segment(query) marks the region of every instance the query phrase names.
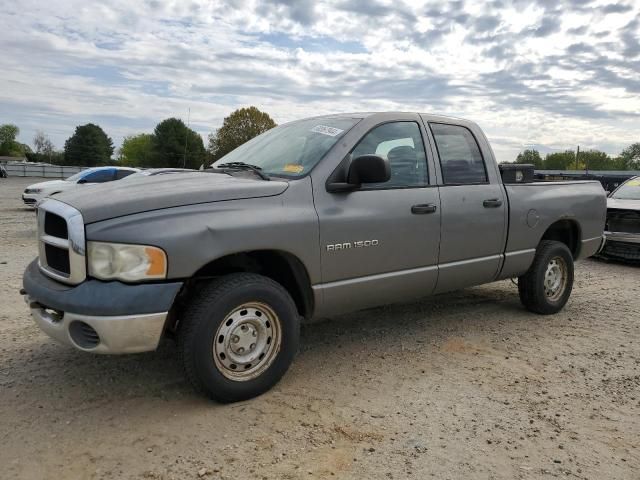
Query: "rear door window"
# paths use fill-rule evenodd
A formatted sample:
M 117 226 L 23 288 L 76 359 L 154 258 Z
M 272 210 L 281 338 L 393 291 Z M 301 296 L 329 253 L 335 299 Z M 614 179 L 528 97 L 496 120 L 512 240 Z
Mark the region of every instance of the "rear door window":
M 435 123 L 430 123 L 430 127 L 435 140 L 442 172 L 444 184 L 452 185 L 465 184 L 476 184 L 487 183 L 487 175 L 483 158 L 476 140 L 470 130 L 463 126 Z
M 126 177 L 127 177 L 135 172 L 131 170 L 118 169 L 116 172 L 116 176 L 115 179 L 118 180 L 122 179 Z

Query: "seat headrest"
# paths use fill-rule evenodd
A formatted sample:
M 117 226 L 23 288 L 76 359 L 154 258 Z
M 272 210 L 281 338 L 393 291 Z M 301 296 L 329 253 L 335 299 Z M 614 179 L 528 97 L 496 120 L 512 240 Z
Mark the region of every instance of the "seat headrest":
M 416 158 L 416 153 L 414 148 L 410 146 L 399 146 L 393 148 L 388 152 L 387 156 L 390 162 L 392 162 L 395 160 L 408 160 L 415 161 L 417 157 Z

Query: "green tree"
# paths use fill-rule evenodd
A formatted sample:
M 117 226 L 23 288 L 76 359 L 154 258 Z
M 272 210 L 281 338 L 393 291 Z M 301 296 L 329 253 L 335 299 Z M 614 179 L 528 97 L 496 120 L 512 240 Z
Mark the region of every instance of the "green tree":
M 259 110 L 255 107 L 237 109 L 224 119 L 222 127 L 215 132 L 209 135 L 209 143 L 208 150 L 213 159 L 217 160 L 244 143 L 266 131 L 277 126 L 274 120 L 266 113 Z
M 119 161 L 123 166 L 140 167 L 148 167 L 153 165 L 153 134 L 144 134 L 133 135 L 125 137 L 119 152 L 120 156 Z
M 579 155 L 579 168 L 583 169 L 582 168 L 590 170 L 608 170 L 612 169 L 612 161 L 610 157 L 604 152 L 596 150 L 589 150 L 587 151 L 581 151 Z
M 113 142 L 99 126 L 91 123 L 76 127 L 75 133 L 65 142 L 64 153 L 67 164 L 93 167 L 98 165 L 110 163 L 111 157 L 114 151 Z
M 65 160 L 64 153 L 59 151 L 54 151 L 49 154 L 38 153 L 32 152 L 26 152 L 25 155 L 28 161 L 32 162 L 41 163 L 49 163 L 55 165 L 67 165 L 67 162 Z
M 533 164 L 536 169 L 541 169 L 543 166 L 543 160 L 540 155 L 538 151 L 534 149 L 527 149 L 520 153 L 519 153 L 516 159 L 516 163 L 521 164 Z
M 547 154 L 544 161 L 544 168 L 550 170 L 559 170 L 576 169 L 575 154 L 572 150 L 568 150 L 564 152 L 559 152 Z
M 0 155 L 4 156 L 23 157 L 25 153 L 30 151 L 29 147 L 16 141 L 16 138 L 19 133 L 19 128 L 13 124 L 4 124 L 0 126 Z
M 151 164 L 155 167 L 174 167 L 199 168 L 204 162 L 206 158 L 206 153 L 202 137 L 196 132 L 186 126 L 182 120 L 175 118 L 169 118 L 161 122 L 155 127 L 152 142 L 152 158 Z
M 19 133 L 19 129 L 16 125 L 12 124 L 2 124 L 0 127 L 0 144 L 5 144 L 5 143 L 14 141 Z
M 640 141 L 631 145 L 623 150 L 618 158 L 620 165 L 624 167 L 624 170 L 630 169 L 631 170 L 640 170 Z

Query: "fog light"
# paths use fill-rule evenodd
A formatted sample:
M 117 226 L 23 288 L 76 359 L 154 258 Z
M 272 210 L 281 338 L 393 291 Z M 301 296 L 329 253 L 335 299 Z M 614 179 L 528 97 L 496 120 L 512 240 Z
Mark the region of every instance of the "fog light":
M 100 342 L 100 337 L 93 327 L 82 321 L 74 321 L 69 326 L 69 333 L 72 340 L 78 347 L 85 349 L 94 349 Z

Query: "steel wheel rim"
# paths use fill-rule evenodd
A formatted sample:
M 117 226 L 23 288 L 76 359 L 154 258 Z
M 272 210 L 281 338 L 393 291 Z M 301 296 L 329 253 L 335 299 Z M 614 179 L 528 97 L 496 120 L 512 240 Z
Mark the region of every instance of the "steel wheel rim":
M 568 282 L 567 265 L 564 259 L 558 256 L 551 259 L 547 266 L 544 276 L 544 291 L 547 298 L 552 301 L 557 301 L 564 294 Z
M 216 366 L 222 375 L 234 381 L 246 381 L 256 378 L 272 365 L 280 349 L 281 339 L 281 327 L 279 318 L 268 305 L 258 302 L 250 302 L 241 305 L 228 314 L 218 328 L 213 343 L 213 355 Z

